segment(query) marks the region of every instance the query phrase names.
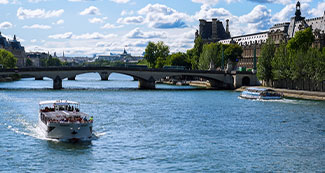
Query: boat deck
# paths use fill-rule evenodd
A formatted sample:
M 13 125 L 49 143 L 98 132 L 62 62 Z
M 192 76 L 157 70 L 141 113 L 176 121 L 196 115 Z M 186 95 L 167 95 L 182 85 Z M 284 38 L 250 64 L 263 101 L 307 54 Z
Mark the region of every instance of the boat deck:
M 44 117 L 52 118 L 67 117 L 78 117 L 76 116 L 83 117 L 88 117 L 89 115 L 85 113 L 81 112 L 69 111 L 51 111 L 49 112 L 40 112 L 42 113 L 46 116 Z

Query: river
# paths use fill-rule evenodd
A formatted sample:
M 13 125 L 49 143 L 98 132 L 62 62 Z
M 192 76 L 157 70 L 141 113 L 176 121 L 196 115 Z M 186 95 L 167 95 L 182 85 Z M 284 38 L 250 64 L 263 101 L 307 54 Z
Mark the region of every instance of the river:
M 76 81 L 63 80 L 63 90 L 52 90 L 52 80 L 35 81 L 34 79 L 24 79 L 14 82 L 4 82 L 0 84 L 0 172 L 176 172 L 321 172 L 325 171 L 325 102 L 318 101 L 296 100 L 286 99 L 282 101 L 257 101 L 238 99 L 240 93 L 232 91 L 201 90 L 188 86 L 157 85 L 157 90 L 137 90 L 138 82 L 127 76 L 116 74 L 111 75 L 109 81 L 100 81 L 99 74 L 85 74 L 76 77 Z M 91 142 L 71 143 L 53 141 L 45 138 L 38 130 L 38 102 L 45 100 L 66 99 L 81 102 L 81 111 L 94 116 L 94 138 Z

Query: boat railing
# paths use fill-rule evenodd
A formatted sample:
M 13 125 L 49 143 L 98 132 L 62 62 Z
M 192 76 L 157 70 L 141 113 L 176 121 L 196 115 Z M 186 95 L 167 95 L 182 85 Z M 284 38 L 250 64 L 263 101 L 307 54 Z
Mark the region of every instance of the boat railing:
M 80 116 L 72 117 L 74 116 L 70 117 L 67 117 L 63 115 L 62 117 L 62 115 L 58 115 L 55 117 L 49 117 L 45 116 L 45 114 L 41 112 L 41 113 L 40 117 L 42 121 L 46 124 L 48 123 L 46 122 L 55 123 L 79 123 L 77 124 L 81 123 L 82 124 L 87 123 L 91 123 L 93 122 L 93 118 L 92 117 L 88 118 L 87 117 L 89 116 L 84 116 L 83 118 Z

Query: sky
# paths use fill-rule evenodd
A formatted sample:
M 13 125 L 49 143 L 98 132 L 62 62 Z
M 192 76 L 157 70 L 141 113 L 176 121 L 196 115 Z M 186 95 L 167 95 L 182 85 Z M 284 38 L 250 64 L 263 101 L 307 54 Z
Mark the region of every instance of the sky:
M 121 53 L 125 49 L 133 55 L 141 55 L 149 41 L 157 42 L 162 41 L 169 46 L 171 52 L 183 52 L 193 47 L 195 31 L 199 28 L 199 19 L 209 20 L 216 18 L 224 23 L 226 19 L 230 19 L 229 26 L 231 35 L 235 36 L 265 31 L 277 23 L 288 22 L 295 12 L 296 0 L 0 0 L 0 33 L 11 40 L 14 34 L 28 52 L 33 51 L 55 53 L 60 57 L 64 51 L 65 56 L 80 56 L 107 55 L 111 53 Z M 320 17 L 324 15 L 325 5 L 325 0 L 301 0 L 301 6 L 302 16 L 309 18 Z

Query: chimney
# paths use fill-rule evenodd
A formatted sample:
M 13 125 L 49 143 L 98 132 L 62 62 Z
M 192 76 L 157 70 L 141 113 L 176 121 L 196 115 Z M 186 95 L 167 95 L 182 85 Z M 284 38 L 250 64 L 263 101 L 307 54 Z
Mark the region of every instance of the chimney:
M 229 26 L 229 19 L 227 19 L 226 22 L 226 32 L 230 37 Z
M 212 18 L 212 35 L 211 36 L 213 40 L 216 40 L 217 38 L 217 18 Z

